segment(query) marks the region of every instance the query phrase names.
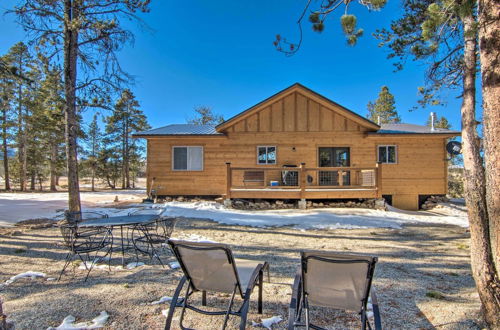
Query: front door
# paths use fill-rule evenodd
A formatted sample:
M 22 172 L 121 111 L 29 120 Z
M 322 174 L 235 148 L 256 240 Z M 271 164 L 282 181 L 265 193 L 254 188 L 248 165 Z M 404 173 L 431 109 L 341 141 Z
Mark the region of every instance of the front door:
M 318 150 L 318 157 L 319 155 L 318 163 L 319 167 L 350 167 L 350 147 L 320 147 Z M 326 185 L 339 186 L 339 181 L 338 170 L 333 171 L 319 171 L 319 176 L 318 180 L 320 185 Z M 345 171 L 343 175 L 343 185 L 347 186 L 350 185 L 350 171 Z

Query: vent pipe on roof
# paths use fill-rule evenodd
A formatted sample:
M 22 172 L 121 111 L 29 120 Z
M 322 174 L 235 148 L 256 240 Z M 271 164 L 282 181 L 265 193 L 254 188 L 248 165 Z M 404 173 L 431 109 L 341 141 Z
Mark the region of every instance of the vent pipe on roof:
M 435 112 L 431 112 L 430 114 L 431 120 L 431 131 L 435 131 L 436 114 Z
M 377 122 L 380 127 L 381 124 L 381 118 L 379 114 L 378 119 L 378 121 Z

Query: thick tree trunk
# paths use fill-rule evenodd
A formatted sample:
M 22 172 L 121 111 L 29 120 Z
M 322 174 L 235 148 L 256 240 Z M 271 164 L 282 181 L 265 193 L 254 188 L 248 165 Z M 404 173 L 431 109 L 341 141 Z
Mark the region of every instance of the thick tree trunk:
M 464 70 L 462 116 L 462 133 L 465 186 L 465 195 L 469 216 L 471 239 L 471 263 L 473 275 L 485 313 L 485 318 L 492 327 L 498 320 L 498 315 L 500 315 L 496 274 L 493 262 L 490 240 L 488 210 L 486 204 L 486 184 L 484 167 L 480 151 L 480 141 L 477 131 L 477 122 L 475 116 L 475 97 L 476 93 L 475 86 L 476 64 L 476 38 L 474 33 L 466 33 L 473 30 L 475 22 L 473 15 L 463 18 L 464 26 Z
M 95 190 L 95 165 L 93 164 L 92 163 L 91 179 L 91 191 L 94 192 Z
M 64 65 L 65 103 L 65 132 L 67 161 L 68 181 L 68 207 L 71 212 L 77 212 L 81 210 L 78 173 L 77 146 L 77 140 L 78 124 L 76 110 L 76 91 L 78 44 L 78 32 L 72 24 L 72 20 L 78 17 L 76 5 L 72 0 L 64 0 L 65 16 L 64 43 Z
M 490 233 L 494 260 L 498 277 L 500 270 L 500 147 L 498 144 L 500 140 L 500 20 L 500 2 L 493 0 L 479 0 L 479 30 L 478 28 L 479 39 L 482 85 L 484 126 L 484 141 L 485 155 L 487 204 L 490 223 Z
M 30 174 L 30 190 L 34 191 L 36 188 L 36 175 L 34 171 L 33 170 Z
M 56 184 L 56 175 L 57 149 L 57 145 L 54 143 L 51 147 L 50 167 L 50 191 L 57 191 Z
M 2 135 L 3 139 L 2 143 L 3 149 L 3 157 L 4 175 L 5 189 L 10 190 L 9 164 L 8 155 L 7 133 L 7 113 L 6 109 L 3 109 L 2 111 L 3 117 L 2 115 L 4 126 L 3 124 L 2 131 Z

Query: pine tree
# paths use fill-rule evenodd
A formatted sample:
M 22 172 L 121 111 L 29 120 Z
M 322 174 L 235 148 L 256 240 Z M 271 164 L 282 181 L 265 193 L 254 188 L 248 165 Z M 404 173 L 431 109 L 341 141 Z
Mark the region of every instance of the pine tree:
M 435 128 L 440 128 L 449 129 L 451 128 L 451 124 L 448 121 L 444 116 L 439 117 L 437 115 L 434 125 Z M 432 127 L 432 120 L 430 116 L 429 117 L 426 122 L 426 126 Z
M 29 133 L 27 119 L 31 113 L 28 105 L 31 91 L 30 82 L 25 79 L 19 78 L 15 79 L 14 93 L 15 97 L 12 103 L 16 110 L 17 122 L 16 132 L 18 172 L 17 173 L 21 191 L 26 190 L 27 164 L 27 145 L 29 141 L 27 134 Z M 15 68 L 17 73 L 23 77 L 27 77 L 31 74 L 29 73 L 33 59 L 27 47 L 24 43 L 20 42 L 11 47 L 6 57 L 8 62 L 11 67 Z
M 395 105 L 395 101 L 394 97 L 390 92 L 388 86 L 382 86 L 382 87 L 377 100 L 373 103 L 369 102 L 367 106 L 368 110 L 367 118 L 374 122 L 382 124 L 389 123 L 399 123 L 401 120 L 397 112 Z
M 16 125 L 14 119 L 14 115 L 12 105 L 12 101 L 14 97 L 14 76 L 9 73 L 11 72 L 0 71 L 0 109 L 1 113 L 0 122 L 2 145 L 3 172 L 5 187 L 6 191 L 11 189 L 10 182 L 9 161 L 10 153 L 10 146 L 14 137 L 13 129 Z M 3 63 L 8 63 L 6 56 L 1 56 L 0 61 Z
M 130 161 L 132 154 L 139 152 L 140 146 L 137 145 L 137 141 L 131 138 L 131 133 L 144 130 L 151 128 L 148 124 L 145 116 L 139 107 L 139 103 L 131 91 L 127 89 L 122 92 L 120 99 L 116 102 L 114 111 L 112 115 L 106 118 L 106 130 L 107 138 L 111 141 L 115 141 L 115 146 L 116 150 L 120 150 L 122 166 L 122 189 L 131 188 L 130 181 Z
M 102 147 L 102 139 L 103 139 L 101 130 L 99 126 L 98 118 L 98 114 L 94 114 L 93 119 L 88 128 L 86 132 L 86 141 L 87 149 L 86 147 L 87 163 L 89 170 L 90 168 L 91 182 L 91 191 L 95 191 L 95 180 L 97 171 L 98 163 L 98 157 Z
M 214 113 L 211 107 L 202 105 L 203 106 L 198 106 L 194 108 L 195 113 L 196 113 L 194 118 L 188 120 L 189 125 L 190 124 L 199 125 L 215 125 L 224 122 L 224 120 L 223 116 L 218 114 Z

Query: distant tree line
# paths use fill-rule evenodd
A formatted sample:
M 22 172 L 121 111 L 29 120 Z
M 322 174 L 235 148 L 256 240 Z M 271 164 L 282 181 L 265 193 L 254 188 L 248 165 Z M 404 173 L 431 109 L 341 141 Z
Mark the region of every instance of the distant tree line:
M 7 54 L 0 56 L 0 61 L 5 69 L 0 72 L 0 131 L 2 168 L 1 175 L 4 180 L 4 189 L 9 190 L 16 188 L 22 191 L 38 189 L 42 191 L 44 182 L 49 182 L 50 191 L 56 191 L 61 176 L 66 175 L 64 88 L 61 69 L 52 65 L 44 55 L 32 51 L 24 43 L 20 42 L 10 48 Z M 95 179 L 103 180 L 110 188 L 133 188 L 137 175 L 144 163 L 143 154 L 144 146 L 129 137 L 134 132 L 150 128 L 131 90 L 124 89 L 114 104 L 100 117 L 96 112 L 91 123 L 87 125 L 82 121 L 82 114 L 89 106 L 80 106 L 77 110 L 79 149 L 80 158 L 78 168 L 81 175 L 91 178 L 91 189 L 95 190 Z M 80 102 L 85 105 L 90 102 Z

